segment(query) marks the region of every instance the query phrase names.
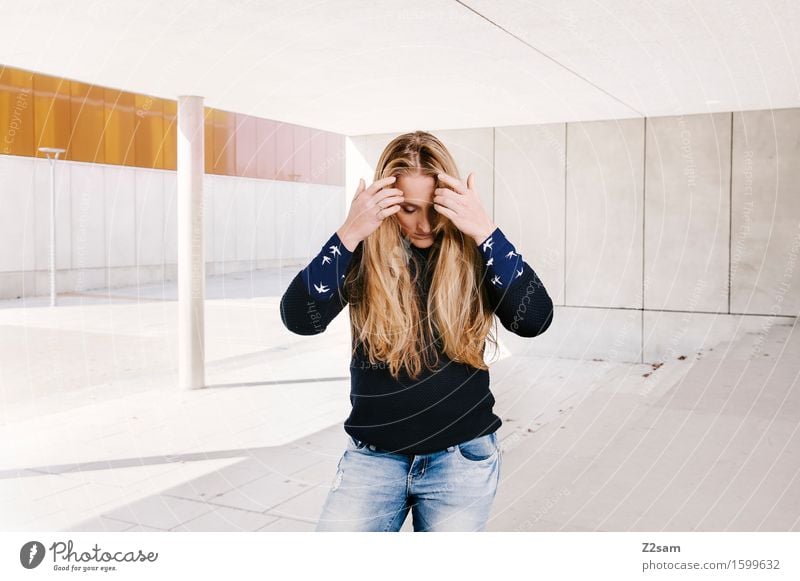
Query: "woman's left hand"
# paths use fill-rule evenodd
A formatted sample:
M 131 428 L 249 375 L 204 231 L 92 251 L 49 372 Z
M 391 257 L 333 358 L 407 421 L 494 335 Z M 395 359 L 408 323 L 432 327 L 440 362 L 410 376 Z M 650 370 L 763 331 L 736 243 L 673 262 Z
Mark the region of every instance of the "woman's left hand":
M 496 227 L 483 208 L 479 196 L 474 189 L 474 172 L 470 172 L 465 185 L 462 181 L 443 173 L 438 174 L 439 180 L 451 187 L 447 188 L 435 188 L 433 201 L 435 210 L 451 220 L 458 229 L 475 240 L 476 244 L 480 244 L 494 231 Z

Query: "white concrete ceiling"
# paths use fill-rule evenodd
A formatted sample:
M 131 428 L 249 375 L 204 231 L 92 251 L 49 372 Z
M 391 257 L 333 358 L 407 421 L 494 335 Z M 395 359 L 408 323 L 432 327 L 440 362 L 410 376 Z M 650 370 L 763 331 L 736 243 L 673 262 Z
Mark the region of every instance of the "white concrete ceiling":
M 800 106 L 800 3 L 796 0 L 575 0 L 542 1 L 506 0 L 339 0 L 296 2 L 268 0 L 76 0 L 0 1 L 0 63 L 103 85 L 170 98 L 183 94 L 202 94 L 209 106 L 291 122 L 352 135 L 412 130 L 496 126 Z

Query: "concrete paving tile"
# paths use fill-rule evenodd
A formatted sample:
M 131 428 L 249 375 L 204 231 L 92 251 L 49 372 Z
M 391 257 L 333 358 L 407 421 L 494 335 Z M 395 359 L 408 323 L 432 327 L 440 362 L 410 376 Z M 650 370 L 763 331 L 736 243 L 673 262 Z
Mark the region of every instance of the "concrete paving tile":
M 135 525 L 123 532 L 168 532 L 168 531 L 144 525 Z
M 28 528 L 35 526 L 45 530 L 66 530 L 79 523 L 122 508 L 139 500 L 157 494 L 171 483 L 193 477 L 196 467 L 175 465 L 171 473 L 162 474 L 126 487 L 105 485 L 87 482 L 43 498 L 32 500 L 21 497 L 9 505 L 7 510 L 0 509 L 4 519 L 2 524 L 8 527 L 19 527 L 19 530 L 34 530 Z
M 627 526 L 621 524 L 639 516 L 630 506 L 621 501 L 627 491 L 607 487 L 598 491 L 580 482 L 572 485 L 564 485 L 559 488 L 557 483 L 533 498 L 525 497 L 513 505 L 519 514 L 510 521 L 513 530 L 527 530 L 541 520 L 546 520 L 558 525 L 559 530 L 577 530 L 582 529 L 595 530 L 627 530 Z
M 227 531 L 232 532 L 255 531 L 260 529 L 275 521 L 277 517 L 249 511 L 233 509 L 222 507 L 217 507 L 211 511 L 172 528 L 171 531 L 186 532 L 216 531 L 220 532 Z
M 114 519 L 101 517 L 97 517 L 82 522 L 70 527 L 65 530 L 72 531 L 79 531 L 116 532 L 120 532 L 125 531 L 137 525 Z
M 504 458 L 501 470 L 501 481 L 492 511 L 493 517 L 498 526 L 506 526 L 508 530 L 526 530 L 538 520 L 545 519 L 554 520 L 550 515 L 556 506 L 569 502 L 574 493 L 572 483 L 586 467 L 586 459 L 541 453 L 533 455 L 524 463 L 515 463 L 514 459 Z M 516 460 L 520 459 L 520 454 L 516 454 Z
M 329 461 L 335 457 L 337 462 L 345 448 L 341 448 L 337 455 L 326 452 L 322 453 L 314 447 L 301 448 L 296 445 L 287 445 L 287 446 L 256 449 L 246 451 L 248 457 L 247 466 L 278 477 L 288 478 L 295 473 L 310 467 L 321 461 Z
M 327 482 L 323 485 L 317 485 L 302 493 L 290 499 L 271 508 L 265 513 L 278 517 L 299 520 L 307 520 L 316 521 L 319 517 L 324 503 L 330 488 Z
M 608 453 L 586 459 L 586 467 L 578 480 L 573 481 L 571 489 L 576 495 L 598 495 L 592 501 L 605 500 L 607 506 L 612 500 L 609 491 L 613 491 L 619 505 L 610 507 L 613 512 L 608 525 L 625 530 L 723 530 L 751 494 L 756 484 L 753 478 L 763 476 L 776 459 L 779 449 L 787 444 L 788 425 L 774 424 L 769 434 L 765 434 L 765 422 L 757 418 L 745 423 L 734 417 L 711 418 L 704 414 L 665 410 L 658 423 L 653 419 L 642 420 L 653 428 L 651 434 L 639 441 L 637 449 L 616 445 L 609 448 Z M 763 435 L 770 435 L 764 441 L 764 446 L 755 447 L 755 442 Z M 623 521 L 620 516 L 624 510 L 633 520 Z M 787 473 L 784 468 L 772 468 L 779 473 Z M 673 440 L 667 441 L 664 434 L 670 434 Z M 716 420 L 716 427 L 705 434 Z M 737 428 L 740 434 L 733 435 Z
M 749 531 L 768 530 L 765 526 L 776 527 L 773 517 L 785 515 L 795 518 L 800 514 L 800 465 L 795 456 L 799 448 L 796 437 L 790 442 L 791 446 L 780 455 L 772 468 L 755 478 L 757 482 L 743 505 L 739 507 L 729 525 L 729 530 L 744 530 Z
M 242 461 L 238 464 L 225 467 L 218 470 L 187 481 L 163 491 L 165 495 L 200 501 L 214 499 L 238 487 L 263 477 L 263 471 L 250 467 L 246 467 Z
M 144 498 L 109 512 L 104 515 L 112 518 L 160 529 L 167 530 L 217 508 L 202 502 L 196 502 L 177 498 L 158 495 Z
M 103 513 L 149 496 L 155 495 L 192 481 L 205 475 L 225 468 L 236 459 L 221 459 L 203 462 L 199 461 L 186 463 L 182 462 L 169 462 L 165 464 L 158 464 L 121 468 L 112 468 L 105 470 L 87 470 L 83 472 L 69 473 L 68 478 L 93 486 L 100 486 L 100 490 L 104 490 L 103 486 L 108 486 L 119 491 L 117 495 L 97 499 L 96 508 Z M 114 482 L 114 485 L 104 485 L 105 482 Z M 92 515 L 86 514 L 84 519 Z
M 751 428 L 728 440 L 730 447 L 726 450 L 712 450 L 707 455 L 701 448 L 680 471 L 677 465 L 669 476 L 664 469 L 666 462 L 658 464 L 645 481 L 642 487 L 652 491 L 646 513 L 642 519 L 643 527 L 656 522 L 671 529 L 724 531 L 731 530 L 756 530 L 769 517 L 780 498 L 786 513 L 800 515 L 800 495 L 784 495 L 795 483 L 798 473 L 796 446 L 798 431 L 793 439 L 787 438 L 787 432 L 798 427 L 773 425 L 774 430 L 758 425 L 764 421 L 759 419 Z M 630 502 L 638 503 L 640 499 L 633 497 Z M 761 442 L 756 442 L 763 435 Z
M 0 480 L 0 507 L 5 503 L 14 503 L 22 501 L 35 501 L 80 486 L 80 482 L 57 475 L 53 475 L 31 470 L 16 471 L 17 476 L 7 472 L 7 477 Z
M 100 507 L 104 504 L 124 498 L 125 492 L 122 488 L 87 484 L 82 484 L 47 496 L 34 499 L 22 496 L 11 502 L 5 503 L 0 507 L 1 525 L 4 530 L 33 530 L 27 527 L 38 527 L 34 530 L 46 529 L 63 530 L 92 516 L 97 516 Z
M 320 461 L 308 467 L 292 473 L 287 477 L 287 479 L 312 486 L 323 484 L 327 484 L 334 478 L 336 471 L 338 462 L 338 458 L 334 457 Z
M 769 419 L 777 415 L 782 419 L 797 418 L 800 413 L 800 390 L 792 387 L 800 371 L 799 364 L 777 366 L 774 360 L 726 361 L 710 361 L 695 365 L 683 381 L 652 404 L 653 407 L 665 407 L 707 413 L 723 413 L 727 415 L 752 416 Z
M 261 532 L 313 532 L 315 528 L 315 523 L 308 522 L 284 518 L 279 518 L 258 530 Z
M 573 523 L 566 527 L 562 528 L 562 524 L 543 519 L 537 519 L 533 518 L 522 521 L 514 528 L 510 529 L 504 524 L 495 521 L 498 519 L 490 519 L 486 527 L 486 532 L 594 532 L 594 529 L 578 526 Z
M 141 482 L 149 480 L 173 472 L 180 470 L 180 463 L 158 459 L 137 459 L 133 458 L 116 461 L 88 462 L 66 467 L 55 467 L 59 470 L 67 469 L 59 474 L 65 478 L 79 483 L 98 484 L 126 488 Z
M 608 445 L 609 441 L 618 436 L 630 427 L 640 415 L 646 411 L 642 398 L 636 395 L 626 394 L 618 395 L 602 394 L 576 403 L 569 409 L 564 410 L 563 414 L 535 432 L 535 438 L 542 451 L 550 453 L 593 455 Z
M 6 531 L 30 531 L 61 530 L 78 520 L 77 516 L 69 514 L 63 507 L 52 505 L 46 507 L 35 507 L 37 510 L 25 510 L 23 506 L 11 510 L 3 509 L 3 522 L 2 529 Z
M 800 532 L 800 519 L 798 513 L 796 500 L 791 500 L 788 498 L 792 495 L 795 499 L 800 496 L 797 485 L 794 486 L 787 495 L 780 499 L 774 509 L 768 513 L 755 530 L 762 532 Z
M 209 501 L 216 506 L 223 506 L 261 512 L 269 510 L 287 500 L 310 489 L 309 486 L 273 475 L 270 475 L 243 485 Z

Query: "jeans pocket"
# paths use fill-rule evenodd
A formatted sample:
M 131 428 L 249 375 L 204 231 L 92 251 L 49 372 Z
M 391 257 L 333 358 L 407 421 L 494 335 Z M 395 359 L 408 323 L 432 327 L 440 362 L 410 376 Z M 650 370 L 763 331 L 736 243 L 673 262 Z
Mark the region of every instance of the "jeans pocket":
M 458 444 L 456 447 L 459 457 L 467 462 L 474 463 L 490 463 L 499 453 L 495 432 Z

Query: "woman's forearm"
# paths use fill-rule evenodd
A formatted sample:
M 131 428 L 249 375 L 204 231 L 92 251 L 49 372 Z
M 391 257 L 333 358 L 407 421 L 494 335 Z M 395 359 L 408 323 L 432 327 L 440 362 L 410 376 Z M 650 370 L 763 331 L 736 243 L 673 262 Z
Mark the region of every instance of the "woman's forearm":
M 281 322 L 292 332 L 303 335 L 322 333 L 348 302 L 341 291 L 347 270 L 352 258 L 352 253 L 335 232 L 323 246 L 315 258 L 301 271 L 293 279 L 280 301 Z
M 544 332 L 551 325 L 553 314 L 553 303 L 546 289 L 536 273 L 523 258 L 498 226 L 479 246 L 486 268 L 485 280 L 492 308 L 505 328 L 523 337 L 534 337 Z

